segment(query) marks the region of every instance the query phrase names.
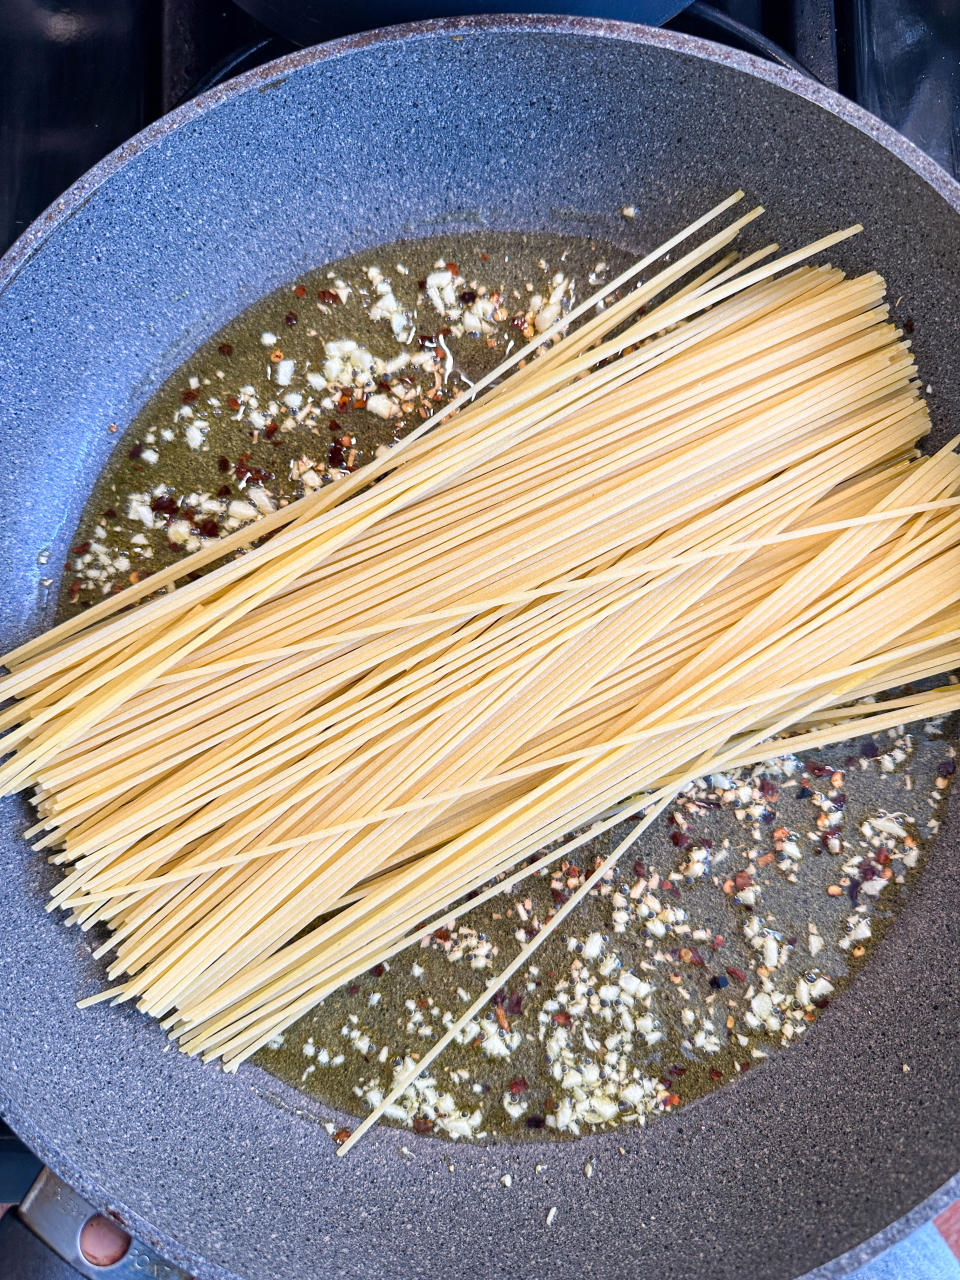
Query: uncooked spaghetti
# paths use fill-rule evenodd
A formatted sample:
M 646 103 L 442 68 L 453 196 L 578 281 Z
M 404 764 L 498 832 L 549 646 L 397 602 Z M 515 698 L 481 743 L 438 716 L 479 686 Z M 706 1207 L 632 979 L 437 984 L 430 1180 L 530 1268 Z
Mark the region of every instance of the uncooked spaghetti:
M 915 444 L 930 429 L 908 345 L 887 317 L 882 279 L 805 264 L 857 228 L 776 259 L 776 245 L 740 258 L 732 247 L 756 209 L 671 262 L 664 262 L 734 204 L 734 196 L 650 254 L 373 464 L 117 595 L 6 656 L 3 790 L 34 789 L 40 819 L 30 834 L 66 871 L 51 900 L 84 929 L 106 924 L 111 988 L 97 997 L 131 1001 L 162 1022 L 184 1049 L 232 1068 L 336 989 L 477 903 L 475 899 L 571 850 L 531 860 L 547 844 L 591 824 L 588 835 L 657 805 L 692 777 L 776 753 L 786 732 L 805 748 L 957 708 L 955 685 L 875 704 L 866 697 L 952 668 L 960 655 L 960 475 L 953 445 L 925 458 Z

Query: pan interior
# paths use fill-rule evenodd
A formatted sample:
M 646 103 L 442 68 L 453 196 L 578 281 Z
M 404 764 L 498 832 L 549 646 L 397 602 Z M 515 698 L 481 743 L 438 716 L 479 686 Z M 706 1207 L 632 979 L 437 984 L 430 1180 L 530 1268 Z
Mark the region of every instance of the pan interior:
M 805 1034 L 863 966 L 902 908 L 940 819 L 955 766 L 951 724 L 937 720 L 890 730 L 817 753 L 784 754 L 752 769 L 705 779 L 673 805 L 605 884 L 391 1111 L 385 1122 L 446 1139 L 536 1141 L 610 1131 L 620 1123 L 649 1124 L 741 1076 Z M 121 437 L 80 518 L 60 593 L 61 613 L 69 617 L 127 581 L 154 572 L 277 503 L 295 499 L 363 464 L 484 373 L 550 320 L 632 264 L 625 250 L 574 236 L 484 231 L 381 246 L 302 275 L 231 320 L 175 371 Z M 389 1090 L 401 1065 L 419 1055 L 582 882 L 589 870 L 631 832 L 625 821 L 544 872 L 351 982 L 270 1041 L 258 1064 L 308 1096 L 359 1117 Z M 342 387 L 366 380 L 365 369 L 334 367 L 342 350 L 381 362 L 379 389 L 406 397 L 403 417 L 381 417 L 391 404 Z M 332 389 L 314 386 L 321 369 L 338 379 Z

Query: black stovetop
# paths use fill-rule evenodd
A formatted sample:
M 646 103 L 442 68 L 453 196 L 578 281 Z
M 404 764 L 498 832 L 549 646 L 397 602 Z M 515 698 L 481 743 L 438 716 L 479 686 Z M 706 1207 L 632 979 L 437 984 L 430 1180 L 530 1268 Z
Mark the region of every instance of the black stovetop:
M 960 176 L 960 0 L 719 0 L 716 5 L 669 0 L 443 0 L 360 0 L 352 6 L 333 6 L 316 0 L 25 0 L 0 1 L 0 252 L 79 175 L 157 117 L 220 81 L 306 44 L 431 13 L 491 10 L 587 12 L 636 21 L 667 22 L 673 28 L 745 49 L 798 68 L 856 101 L 900 130 L 956 176 Z M 0 1221 L 0 1275 L 5 1280 L 50 1280 L 77 1275 L 30 1234 L 15 1215 Z M 0 1126 L 0 1198 L 18 1199 L 36 1175 L 36 1167 Z M 36 1201 L 43 1174 L 31 1191 Z

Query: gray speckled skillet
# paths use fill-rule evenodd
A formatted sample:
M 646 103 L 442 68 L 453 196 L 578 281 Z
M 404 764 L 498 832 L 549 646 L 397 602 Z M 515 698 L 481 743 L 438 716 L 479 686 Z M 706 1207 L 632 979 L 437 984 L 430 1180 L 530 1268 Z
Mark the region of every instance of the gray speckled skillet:
M 647 247 L 740 184 L 769 205 L 764 227 L 789 244 L 858 218 L 867 231 L 837 255 L 847 267 L 877 266 L 916 323 L 916 345 L 940 431 L 960 420 L 960 188 L 902 138 L 835 95 L 749 57 L 673 35 L 600 21 L 540 17 L 460 19 L 360 36 L 291 56 L 209 93 L 148 130 L 94 169 L 24 235 L 0 266 L 0 417 L 3 475 L 0 623 L 6 647 L 49 620 L 37 590 L 41 574 L 57 575 L 87 489 L 115 440 L 106 424 L 126 424 L 154 387 L 192 347 L 242 306 L 305 268 L 381 241 L 476 226 L 586 231 Z M 174 1260 L 206 1279 L 578 1277 L 686 1280 L 840 1275 L 957 1194 L 960 1162 L 960 868 L 956 811 L 905 913 L 861 979 L 801 1044 L 647 1132 L 627 1129 L 560 1147 L 455 1147 L 383 1129 L 346 1161 L 335 1160 L 317 1109 L 252 1067 L 230 1078 L 166 1049 L 160 1030 L 127 1009 L 73 1007 L 102 980 L 81 939 L 41 910 L 47 868 L 20 841 L 27 808 L 11 802 L 0 816 L 0 1111 L 56 1171 Z M 641 210 L 632 226 L 616 216 L 625 201 Z

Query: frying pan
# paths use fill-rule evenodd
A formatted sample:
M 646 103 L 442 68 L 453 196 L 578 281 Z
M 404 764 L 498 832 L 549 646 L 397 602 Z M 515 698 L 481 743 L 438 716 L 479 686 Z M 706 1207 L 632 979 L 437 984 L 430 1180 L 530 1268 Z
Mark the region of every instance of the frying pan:
M 162 378 L 207 335 L 254 298 L 322 261 L 397 238 L 488 226 L 599 234 L 639 250 L 651 246 L 740 184 L 769 206 L 760 236 L 776 235 L 786 247 L 859 219 L 867 230 L 835 256 L 847 269 L 879 268 L 901 315 L 913 317 L 917 352 L 940 436 L 960 420 L 960 188 L 902 138 L 829 92 L 750 57 L 645 28 L 584 19 L 494 17 L 432 22 L 350 38 L 285 58 L 205 95 L 154 126 L 92 171 L 24 235 L 0 269 L 0 367 L 4 476 L 0 622 L 7 643 L 26 638 L 51 618 L 38 579 L 58 575 L 87 490 L 117 439 L 106 424 L 126 424 Z M 169 1051 L 158 1028 L 127 1008 L 73 1006 L 103 981 L 82 937 L 42 911 L 51 872 L 21 841 L 27 806 L 14 800 L 0 814 L 0 1112 L 56 1172 L 202 1280 L 308 1280 L 321 1277 L 578 1277 L 686 1280 L 840 1275 L 953 1198 L 960 1189 L 960 1083 L 956 1049 L 960 1015 L 960 867 L 956 805 L 902 916 L 854 987 L 833 1005 L 809 1036 L 719 1092 L 645 1130 L 627 1128 L 562 1145 L 467 1147 L 381 1128 L 347 1160 L 337 1160 L 321 1123 L 330 1113 L 249 1065 L 233 1077 Z M 616 213 L 628 201 L 640 210 L 632 225 Z

